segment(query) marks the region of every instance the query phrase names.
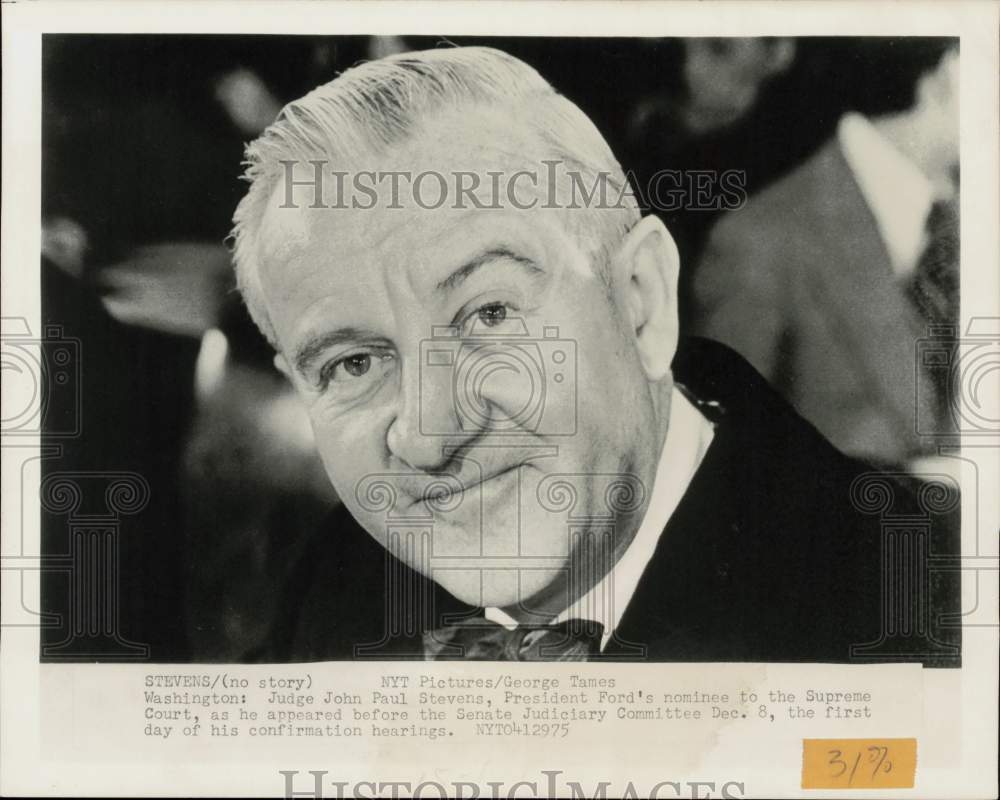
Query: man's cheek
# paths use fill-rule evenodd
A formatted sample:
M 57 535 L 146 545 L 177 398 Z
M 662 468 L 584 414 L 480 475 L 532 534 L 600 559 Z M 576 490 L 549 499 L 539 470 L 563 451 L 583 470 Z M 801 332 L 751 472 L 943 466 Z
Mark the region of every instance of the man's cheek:
M 314 422 L 314 431 L 318 450 L 327 474 L 339 496 L 347 500 L 353 493 L 355 484 L 366 468 L 365 463 L 361 460 L 364 456 L 363 451 L 352 451 L 337 432 L 318 425 Z
M 384 457 L 386 452 L 385 439 L 376 428 L 365 424 L 362 417 L 356 415 L 353 419 L 340 418 L 335 425 L 313 418 L 313 427 L 319 452 L 327 474 L 338 494 L 352 512 L 356 513 L 359 493 L 365 491 L 364 487 L 367 480 L 385 473 L 387 468 Z

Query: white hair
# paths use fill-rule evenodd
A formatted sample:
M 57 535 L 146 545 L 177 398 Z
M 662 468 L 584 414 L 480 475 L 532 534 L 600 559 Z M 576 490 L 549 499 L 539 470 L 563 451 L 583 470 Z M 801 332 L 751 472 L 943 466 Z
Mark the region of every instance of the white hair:
M 583 176 L 605 175 L 613 191 L 624 192 L 629 182 L 601 134 L 587 116 L 526 64 L 501 50 L 478 47 L 457 47 L 406 53 L 360 64 L 284 107 L 274 123 L 246 148 L 244 178 L 251 185 L 234 213 L 231 240 L 238 287 L 254 321 L 272 344 L 278 345 L 264 300 L 260 279 L 258 238 L 265 210 L 285 171 L 283 163 L 324 159 L 341 163 L 369 154 L 383 154 L 414 136 L 419 125 L 437 114 L 477 105 L 510 113 L 510 118 L 536 134 L 548 158 L 559 160 Z M 573 232 L 585 242 L 603 277 L 610 282 L 609 262 L 622 237 L 641 217 L 633 196 L 627 192 L 615 206 L 589 207 L 588 203 L 571 216 Z

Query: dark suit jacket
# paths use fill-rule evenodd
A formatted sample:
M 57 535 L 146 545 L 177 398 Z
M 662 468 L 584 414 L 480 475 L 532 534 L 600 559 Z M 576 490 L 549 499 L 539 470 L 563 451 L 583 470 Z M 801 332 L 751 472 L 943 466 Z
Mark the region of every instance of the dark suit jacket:
M 894 273 L 874 219 L 835 138 L 793 172 L 750 199 L 745 207 L 724 216 L 713 230 L 694 275 L 691 332 L 725 342 L 742 354 L 809 420 L 841 451 L 882 464 L 901 464 L 929 447 L 916 434 L 918 413 L 934 427 L 939 413 L 932 385 L 916 357 L 916 342 L 928 332 Z
M 685 340 L 674 364 L 675 377 L 717 423 L 714 438 L 682 501 L 671 518 L 604 657 L 620 660 L 679 661 L 921 661 L 936 665 L 958 665 L 958 628 L 939 625 L 941 613 L 958 611 L 958 572 L 941 572 L 939 559 L 959 554 L 937 509 L 924 512 L 903 484 L 839 453 L 783 401 L 750 365 L 730 349 L 705 339 Z M 391 557 L 341 509 L 317 536 L 292 582 L 272 651 L 257 654 L 261 660 L 333 660 L 359 658 L 421 658 L 420 631 L 440 624 L 443 615 L 472 612 Z M 905 529 L 928 548 L 931 593 L 904 598 L 904 605 L 928 624 L 917 636 L 886 636 L 897 621 L 883 618 L 883 538 L 899 534 L 890 520 L 908 514 Z M 396 597 L 387 600 L 387 575 L 391 575 Z M 887 499 L 883 514 L 875 513 L 878 498 Z M 888 573 L 887 590 L 899 589 Z

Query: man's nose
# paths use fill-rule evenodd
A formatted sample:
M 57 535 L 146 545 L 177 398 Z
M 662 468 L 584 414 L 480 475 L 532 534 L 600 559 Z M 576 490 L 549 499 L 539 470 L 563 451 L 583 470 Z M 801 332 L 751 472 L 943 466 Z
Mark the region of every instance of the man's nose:
M 452 454 L 466 440 L 475 436 L 475 432 L 463 431 L 456 410 L 451 369 L 421 369 L 420 364 L 411 359 L 402 372 L 397 413 L 387 432 L 387 446 L 391 453 L 412 469 L 428 472 L 443 471 Z

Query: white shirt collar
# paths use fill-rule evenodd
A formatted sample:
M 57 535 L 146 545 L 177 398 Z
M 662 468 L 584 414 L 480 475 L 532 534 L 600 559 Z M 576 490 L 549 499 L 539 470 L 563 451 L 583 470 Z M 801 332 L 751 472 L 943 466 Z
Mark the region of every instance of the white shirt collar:
M 925 245 L 925 224 L 935 197 L 933 184 L 916 165 L 889 141 L 861 114 L 849 112 L 840 119 L 837 135 L 843 154 L 874 217 L 889 256 L 893 270 L 898 274 L 905 274 L 914 268 Z
M 714 427 L 675 386 L 672 393 L 669 426 L 662 450 L 649 505 L 640 527 L 624 553 L 607 575 L 588 592 L 557 616 L 551 623 L 556 624 L 571 619 L 584 619 L 598 622 L 603 626 L 602 651 L 619 624 L 645 569 L 652 557 L 664 528 L 683 497 L 714 436 Z M 500 608 L 488 607 L 483 610 L 486 618 L 511 630 L 517 627 L 517 621 Z

